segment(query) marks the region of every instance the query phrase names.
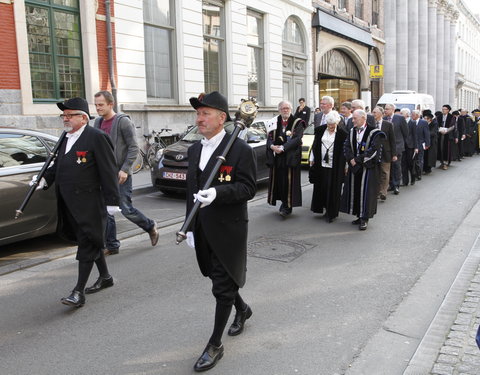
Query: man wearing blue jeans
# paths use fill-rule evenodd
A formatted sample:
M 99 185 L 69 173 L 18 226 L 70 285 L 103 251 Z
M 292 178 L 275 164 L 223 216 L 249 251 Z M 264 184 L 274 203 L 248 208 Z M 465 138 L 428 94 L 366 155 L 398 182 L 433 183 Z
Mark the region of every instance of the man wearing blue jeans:
M 138 145 L 136 139 L 134 126 L 130 119 L 127 115 L 121 113 L 117 114 L 113 109 L 114 103 L 114 99 L 111 93 L 107 91 L 101 91 L 95 94 L 95 104 L 96 110 L 100 117 L 95 120 L 94 127 L 98 128 L 106 132 L 112 140 L 114 148 L 118 171 L 118 176 L 120 199 L 120 208 L 123 215 L 129 220 L 141 228 L 149 234 L 152 246 L 157 244 L 159 236 L 155 221 L 147 217 L 132 205 L 132 165 L 138 153 Z M 117 254 L 119 251 L 120 243 L 116 235 L 116 223 L 113 215 L 108 215 L 106 233 L 106 246 L 105 255 Z

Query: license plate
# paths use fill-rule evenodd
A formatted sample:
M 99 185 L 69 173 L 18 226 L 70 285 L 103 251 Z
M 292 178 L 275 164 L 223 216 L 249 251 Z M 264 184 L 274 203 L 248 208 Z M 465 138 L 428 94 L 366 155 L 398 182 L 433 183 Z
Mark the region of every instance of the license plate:
M 182 180 L 186 180 L 186 173 L 168 172 L 163 172 L 163 178 L 168 179 Z

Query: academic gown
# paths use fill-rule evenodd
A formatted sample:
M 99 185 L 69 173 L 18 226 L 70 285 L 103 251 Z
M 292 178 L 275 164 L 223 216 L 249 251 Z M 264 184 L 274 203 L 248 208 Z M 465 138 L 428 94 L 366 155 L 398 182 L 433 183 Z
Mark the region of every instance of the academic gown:
M 312 150 L 315 159 L 314 164 L 310 169 L 309 174 L 311 181 L 314 185 L 313 190 L 311 206 L 311 210 L 316 213 L 322 213 L 325 207 L 328 218 L 332 219 L 337 217 L 340 209 L 341 192 L 345 174 L 345 156 L 343 150 L 343 145 L 348 135 L 346 131 L 341 128 L 337 127 L 335 138 L 333 145 L 333 153 L 332 168 L 321 167 L 325 156 L 322 152 L 322 138 L 327 130 L 327 125 L 323 125 L 315 129 L 315 135 Z
M 284 132 L 282 124 L 282 117 L 278 115 L 277 122 L 277 128 L 269 133 L 267 139 L 266 151 L 267 155 L 267 164 L 270 168 L 270 173 L 267 202 L 275 207 L 277 199 L 286 204 L 286 208 L 298 207 L 302 205 L 301 176 L 301 150 L 303 133 L 305 125 L 304 121 L 294 118 L 291 114 Z M 280 154 L 275 154 L 270 148 L 271 145 L 283 145 L 285 151 Z
M 348 170 L 344 185 L 341 203 L 340 211 L 366 219 L 372 218 L 377 210 L 377 205 L 379 170 L 378 166 L 381 159 L 382 144 L 385 134 L 378 129 L 371 126 L 367 126 L 363 134 L 361 142 L 357 144 L 357 129 L 353 128 L 344 143 L 344 152 L 346 160 L 348 164 Z M 356 163 L 355 167 L 351 167 L 350 159 L 354 159 Z
M 430 136 L 430 146 L 424 153 L 424 170 L 428 170 L 428 168 L 435 168 L 436 166 L 437 157 L 438 135 L 438 124 L 435 118 L 428 124 Z

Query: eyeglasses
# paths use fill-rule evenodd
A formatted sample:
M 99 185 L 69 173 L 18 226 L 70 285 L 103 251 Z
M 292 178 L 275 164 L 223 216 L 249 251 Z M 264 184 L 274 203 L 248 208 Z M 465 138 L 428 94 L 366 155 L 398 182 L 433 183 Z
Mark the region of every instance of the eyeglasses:
M 66 118 L 66 119 L 70 119 L 74 116 L 82 116 L 85 114 L 81 113 L 74 113 L 72 114 L 60 114 L 59 116 L 62 120 Z
M 290 107 L 281 107 L 280 110 L 290 110 Z

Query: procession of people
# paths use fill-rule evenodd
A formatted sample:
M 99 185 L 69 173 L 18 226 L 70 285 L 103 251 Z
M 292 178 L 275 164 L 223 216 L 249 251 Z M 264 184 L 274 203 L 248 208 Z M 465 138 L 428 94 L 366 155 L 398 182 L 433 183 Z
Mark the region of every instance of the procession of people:
M 341 103 L 340 112 L 336 111 L 333 97 L 323 96 L 314 117 L 314 139 L 309 158 L 309 182 L 314 185 L 309 209 L 315 214 L 323 214 L 326 222 L 331 223 L 342 213 L 354 216 L 352 223 L 364 232 L 377 211 L 378 203 L 387 200 L 388 190 L 398 196 L 401 186 L 413 185 L 437 167 L 446 171 L 451 163 L 479 153 L 480 109 L 473 110 L 470 117 L 465 109 L 452 112 L 449 104 L 444 105 L 441 112 L 401 109 L 400 114 L 395 114 L 395 105 L 377 106 L 368 114 L 364 102 L 359 99 Z M 69 296 L 60 299 L 63 304 L 78 308 L 86 304 L 85 294 L 96 293 L 115 284 L 107 266 L 106 255 L 117 254 L 121 243 L 116 239 L 115 214 L 120 213 L 148 233 L 153 247 L 158 243 L 159 235 L 155 222 L 133 207 L 131 165 L 138 148 L 133 124 L 128 116 L 113 111 L 114 98 L 107 90 L 95 94 L 95 104 L 99 117 L 92 126 L 87 126 L 91 118 L 87 101 L 82 98 L 74 98 L 58 103 L 66 135 L 60 139 L 58 153 L 54 163 L 39 180 L 35 176 L 30 183 L 38 189 L 46 189 L 55 184 L 59 217 L 58 234 L 77 243 L 78 279 Z M 196 112 L 196 124 L 203 139 L 188 149 L 186 216 L 194 215 L 185 235 L 186 243 L 194 249 L 198 265 L 203 276 L 210 278 L 215 304 L 212 333 L 205 348 L 194 365 L 196 372 L 212 369 L 225 353 L 222 338 L 233 308 L 236 314 L 227 332 L 232 337 L 244 332 L 245 322 L 254 315 L 252 307 L 244 301 L 239 292 L 246 283 L 248 228 L 248 201 L 255 196 L 257 161 L 251 147 L 223 130 L 225 123 L 231 121 L 227 97 L 216 91 L 190 98 L 190 104 Z M 280 102 L 274 128 L 268 132 L 265 152 L 267 165 L 270 169 L 267 203 L 272 206 L 279 204 L 279 214 L 286 219 L 292 215 L 294 207 L 302 207 L 301 158 L 303 132 L 310 120 L 310 111 L 302 97 L 294 114 L 292 104 L 284 99 Z M 97 281 L 90 287 L 85 286 L 95 263 L 99 274 Z M 215 165 L 219 157 L 224 163 L 217 171 Z M 226 172 L 229 178 L 217 178 Z

